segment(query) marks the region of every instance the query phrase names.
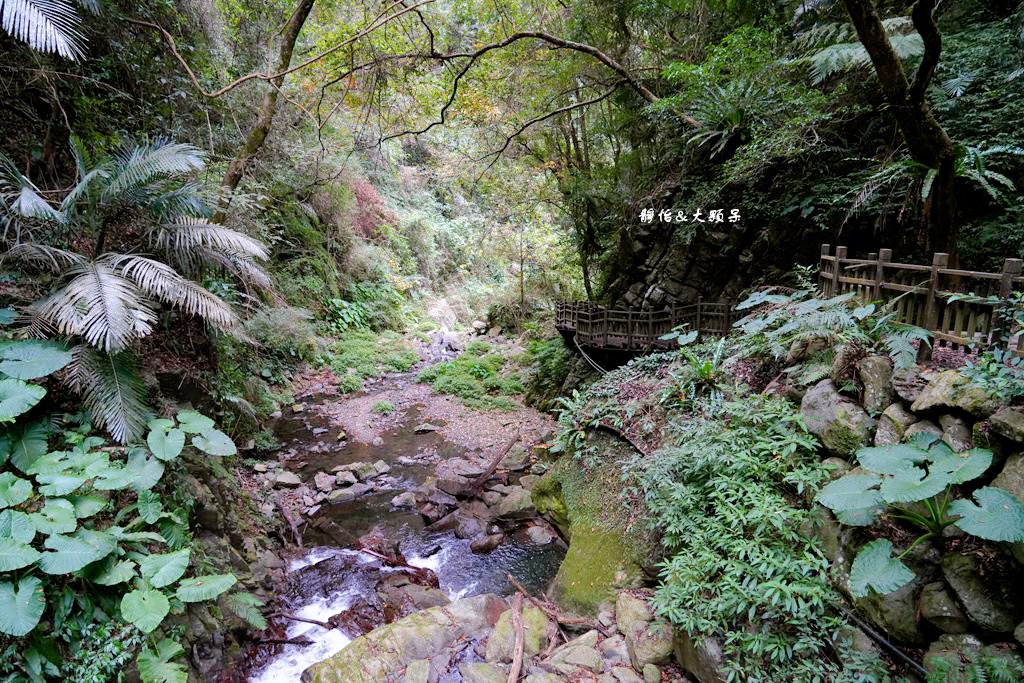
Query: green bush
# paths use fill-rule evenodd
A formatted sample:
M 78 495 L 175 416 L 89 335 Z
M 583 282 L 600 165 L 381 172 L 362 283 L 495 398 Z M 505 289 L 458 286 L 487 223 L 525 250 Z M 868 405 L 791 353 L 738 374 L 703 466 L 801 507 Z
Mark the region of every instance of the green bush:
M 571 368 L 572 353 L 559 336 L 548 340 L 530 342 L 527 348 L 531 366 L 526 385 L 526 403 L 542 410 L 548 410 L 554 406 L 556 396 L 560 393 Z
M 395 406 L 391 401 L 382 400 L 375 403 L 372 408 L 373 412 L 386 415 L 391 413 L 395 410 Z
M 467 406 L 479 408 L 511 410 L 519 407 L 512 398 L 523 393 L 524 387 L 521 379 L 505 367 L 507 363 L 502 356 L 489 352 L 492 348 L 484 342 L 472 342 L 464 353 L 454 360 L 429 366 L 417 375 L 417 381 L 431 384 L 435 392 L 458 396 Z
M 420 361 L 420 357 L 399 335 L 389 332 L 376 333 L 368 330 L 351 330 L 341 336 L 331 344 L 325 361 L 339 378 L 339 391 L 346 393 L 360 389 L 365 379 L 379 376 L 389 371 L 408 372 Z

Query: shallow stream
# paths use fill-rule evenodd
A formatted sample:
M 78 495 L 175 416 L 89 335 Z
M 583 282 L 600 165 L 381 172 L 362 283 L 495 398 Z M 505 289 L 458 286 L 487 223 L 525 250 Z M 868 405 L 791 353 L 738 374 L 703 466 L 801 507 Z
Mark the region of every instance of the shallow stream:
M 513 590 L 505 575 L 512 574 L 531 591 L 543 591 L 564 556 L 564 547 L 557 543 L 539 545 L 518 541 L 512 535 L 489 554 L 472 553 L 469 540 L 457 538 L 452 532 L 434 533 L 426 529 L 421 515 L 412 509 L 392 507 L 390 499 L 423 483 L 438 459 L 463 456 L 467 451 L 436 432 L 416 433 L 415 427 L 422 421 L 416 404 L 397 416 L 396 425 L 373 444 L 338 442 L 338 428 L 314 409 L 281 418 L 276 430 L 284 449 L 296 449 L 299 456 L 285 465 L 310 482 L 315 473 L 349 463 L 385 461 L 391 468 L 380 487 L 350 502 L 332 504 L 325 502 L 303 529 L 306 554 L 291 561 L 287 568 L 290 590 L 283 603 L 294 618 L 323 622 L 371 597 L 382 576 L 411 570 L 382 563 L 379 558 L 354 548 L 357 539 L 376 529 L 397 545 L 409 565 L 434 571 L 440 588 L 451 600 L 486 593 L 509 594 Z M 308 645 L 284 644 L 250 676 L 250 683 L 277 683 L 300 682 L 303 670 L 343 649 L 357 634 L 293 619 L 287 628 L 286 639 L 311 641 Z M 339 398 L 326 395 L 306 402 L 313 405 Z M 397 378 L 386 382 L 401 382 L 409 379 Z

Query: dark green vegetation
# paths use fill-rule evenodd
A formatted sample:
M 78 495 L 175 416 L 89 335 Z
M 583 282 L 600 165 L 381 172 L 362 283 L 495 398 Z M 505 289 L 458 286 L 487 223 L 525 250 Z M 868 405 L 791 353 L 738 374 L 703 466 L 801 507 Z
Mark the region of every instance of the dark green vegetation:
M 759 394 L 770 378 L 792 399 L 829 383 L 844 410 L 866 390 L 861 366 L 912 369 L 926 333 L 891 321 L 884 306 L 818 296 L 809 270 L 821 242 L 846 243 L 854 253 L 892 247 L 901 261 L 927 263 L 933 251 L 947 251 L 961 267 L 996 271 L 1024 248 L 1024 148 L 1024 6 L 1017 0 L 684 0 L 656 3 L 609 0 L 389 3 L 0 0 L 0 204 L 2 348 L 0 352 L 0 667 L 9 680 L 105 680 L 133 665 L 145 681 L 182 681 L 197 637 L 227 623 L 232 648 L 263 620 L 255 579 L 236 592 L 228 564 L 252 566 L 260 548 L 224 549 L 267 525 L 237 482 L 235 445 L 257 460 L 277 445 L 268 420 L 293 402 L 293 381 L 307 372 L 349 394 L 385 373 L 407 372 L 474 409 L 563 408 L 562 458 L 544 488 L 550 515 L 606 535 L 578 538 L 562 576 L 565 600 L 589 610 L 614 572 L 591 570 L 609 555 L 628 560 L 627 580 L 657 574 L 655 605 L 682 632 L 721 639 L 729 680 L 845 680 L 870 670 L 877 681 L 905 673 L 833 636 L 849 606 L 895 639 L 923 649 L 936 633 L 893 626 L 867 599 L 947 580 L 917 554 L 976 554 L 996 569 L 1015 566 L 1020 520 L 992 477 L 1021 450 L 964 404 L 925 417 L 972 420 L 979 451 L 901 437 L 871 450 L 869 423 L 897 401 L 888 390 L 858 424 L 806 425 L 792 404 Z M 552 303 L 559 298 L 648 307 L 737 296 L 759 283 L 797 286 L 756 293 L 729 340 L 696 344 L 680 329 L 681 353 L 638 360 L 570 398 L 595 376 L 551 330 Z M 985 405 L 1020 404 L 1024 375 L 1006 337 L 968 362 L 960 378 Z M 1013 679 L 1017 661 L 998 656 L 1007 632 L 987 628 L 983 644 L 928 656 L 933 676 Z M 468 342 L 455 359 L 422 368 L 421 345 L 474 329 L 474 319 L 509 343 Z M 843 533 L 852 585 L 847 595 L 828 544 L 806 531 L 823 518 Z M 826 452 L 863 469 L 827 485 Z M 1019 299 L 993 302 L 1015 326 L 1023 323 Z M 596 446 L 595 429 L 606 442 L 622 435 L 647 455 L 625 458 L 622 441 Z M 600 510 L 622 480 L 622 509 Z

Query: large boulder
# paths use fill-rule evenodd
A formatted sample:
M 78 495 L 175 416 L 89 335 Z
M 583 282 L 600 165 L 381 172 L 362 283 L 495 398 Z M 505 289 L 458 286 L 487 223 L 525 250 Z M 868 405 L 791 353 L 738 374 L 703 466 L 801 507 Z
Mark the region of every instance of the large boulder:
M 598 640 L 598 634 L 597 630 L 592 630 L 555 649 L 548 660 L 549 664 L 558 671 L 566 675 L 574 673 L 580 669 L 585 669 L 593 673 L 599 673 L 603 666 L 603 659 L 597 648 Z
M 855 605 L 870 617 L 871 621 L 881 627 L 890 637 L 903 643 L 919 645 L 928 642 L 925 632 L 921 627 L 916 597 L 921 585 L 919 581 L 913 581 L 894 591 L 884 594 L 875 594 L 855 600 Z
M 692 637 L 686 633 L 677 631 L 674 639 L 673 650 L 676 661 L 686 672 L 696 678 L 699 683 L 723 683 L 724 679 L 722 668 L 724 663 L 720 641 L 713 637 Z
M 531 492 L 520 486 L 511 486 L 504 498 L 501 499 L 496 507 L 497 516 L 504 518 L 511 518 L 532 517 L 536 515 L 537 511 L 532 501 Z
M 504 600 L 492 594 L 486 594 L 417 612 L 374 630 L 355 639 L 335 655 L 307 670 L 311 683 L 373 683 L 396 678 L 399 671 L 415 660 L 429 659 L 462 638 L 479 639 L 491 629 L 507 606 Z
M 907 410 L 902 403 L 897 402 L 890 405 L 884 410 L 879 420 L 874 440 L 874 445 L 879 446 L 896 444 L 901 442 L 907 429 L 917 421 L 917 417 Z
M 891 382 L 893 390 L 900 398 L 909 403 L 913 403 L 921 394 L 924 389 L 936 373 L 930 370 L 925 370 L 918 367 L 898 369 L 893 372 Z
M 915 412 L 934 410 L 942 410 L 947 411 L 951 409 L 961 410 L 976 417 L 984 418 L 992 414 L 998 408 L 998 401 L 979 387 L 972 385 L 968 379 L 956 370 L 948 370 L 939 373 L 926 385 L 910 408 Z
M 1024 443 L 1024 413 L 1006 406 L 1002 406 L 990 419 L 990 423 L 993 431 L 1013 441 L 1020 443 Z
M 862 446 L 868 444 L 876 423 L 858 403 L 839 394 L 831 380 L 825 379 L 809 389 L 801 402 L 801 413 L 809 430 L 819 438 L 827 450 L 840 457 L 849 458 Z
M 646 601 L 636 595 L 621 591 L 616 598 L 616 620 L 618 629 L 624 636 L 631 663 L 636 670 L 642 670 L 646 664 L 657 664 L 668 660 L 672 653 L 673 635 L 671 626 L 664 620 L 655 618 Z
M 460 672 L 463 683 L 506 683 L 509 674 L 506 667 L 495 664 L 483 662 L 465 662 L 460 665 Z
M 546 648 L 548 643 L 547 630 L 550 622 L 544 612 L 534 606 L 527 606 L 522 609 L 523 644 L 524 656 L 528 658 L 538 654 Z M 515 634 L 512 623 L 512 613 L 510 609 L 501 614 L 493 631 L 488 638 L 485 657 L 488 662 L 511 662 L 514 655 Z
M 971 449 L 972 445 L 971 429 L 966 420 L 958 416 L 950 414 L 944 414 L 939 417 L 939 424 L 942 429 L 942 440 L 956 452 L 964 452 Z
M 1020 595 L 1015 577 L 999 571 L 988 571 L 982 576 L 979 560 L 975 556 L 957 553 L 947 553 L 942 559 L 941 565 L 944 578 L 958 598 L 970 620 L 986 633 L 1011 633 L 1024 615 L 1024 596 Z
M 862 402 L 866 410 L 873 415 L 877 415 L 889 405 L 892 393 L 891 382 L 893 367 L 889 358 L 878 355 L 874 355 L 862 358 L 858 365 L 858 375 L 864 388 Z
M 972 625 L 942 580 L 925 585 L 920 598 L 920 611 L 923 618 L 941 631 L 954 634 L 967 633 Z

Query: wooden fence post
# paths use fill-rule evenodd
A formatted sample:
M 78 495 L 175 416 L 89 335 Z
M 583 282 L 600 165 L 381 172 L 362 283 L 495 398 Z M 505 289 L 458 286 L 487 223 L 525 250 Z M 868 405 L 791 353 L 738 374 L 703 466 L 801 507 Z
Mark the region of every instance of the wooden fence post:
M 1024 266 L 1024 261 L 1016 258 L 1006 258 L 1004 262 L 998 295 L 1002 299 L 1007 299 L 1013 294 L 1013 278 L 1020 275 Z M 992 338 L 997 341 L 1005 334 L 1008 338 L 1012 333 L 1012 323 L 1004 315 L 999 315 L 998 309 L 993 311 L 994 316 L 998 315 L 993 322 Z M 1018 350 L 1021 343 L 1018 339 Z M 1006 307 L 999 306 L 1005 310 Z
M 699 335 L 702 331 L 702 296 L 698 296 L 697 304 L 696 319 L 696 328 Z
M 843 246 L 837 246 L 836 248 L 835 259 L 833 263 L 834 267 L 834 271 L 832 274 L 832 289 L 829 296 L 838 296 L 840 292 L 840 285 L 841 261 L 847 257 L 847 247 Z
M 825 287 L 826 277 L 825 273 L 827 261 L 820 259 L 819 264 L 819 285 L 824 291 Z M 822 243 L 820 252 L 821 256 L 830 256 L 831 245 L 826 243 Z
M 887 262 L 891 261 L 892 253 L 892 249 L 882 248 L 878 254 L 878 260 L 876 264 L 875 283 L 873 296 L 876 301 L 882 299 L 882 287 L 884 283 L 884 269 Z
M 939 270 L 948 266 L 948 253 L 934 253 L 931 267 L 925 305 L 924 320 L 924 329 L 931 331 L 936 331 L 938 326 L 938 304 L 937 293 L 939 282 Z M 918 360 L 927 360 L 931 358 L 932 348 L 923 342 L 919 348 Z

